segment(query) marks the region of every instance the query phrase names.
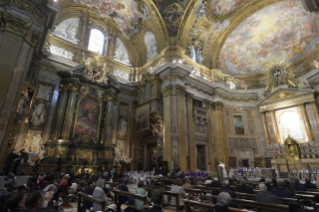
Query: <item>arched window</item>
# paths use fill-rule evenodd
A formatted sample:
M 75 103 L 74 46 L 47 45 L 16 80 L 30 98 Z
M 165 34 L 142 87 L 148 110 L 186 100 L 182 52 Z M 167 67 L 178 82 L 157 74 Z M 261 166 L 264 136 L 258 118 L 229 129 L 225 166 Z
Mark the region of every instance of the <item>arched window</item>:
M 103 34 L 100 30 L 94 29 L 92 29 L 90 33 L 90 36 L 88 50 L 92 51 L 93 52 L 98 53 L 102 55 L 103 55 L 104 45 L 105 38 Z

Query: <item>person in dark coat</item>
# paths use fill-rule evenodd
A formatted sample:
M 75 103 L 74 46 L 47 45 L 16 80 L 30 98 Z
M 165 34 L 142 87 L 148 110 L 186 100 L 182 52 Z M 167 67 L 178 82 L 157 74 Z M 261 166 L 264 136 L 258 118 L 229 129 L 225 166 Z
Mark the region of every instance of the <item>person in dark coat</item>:
M 165 183 L 165 185 L 171 186 L 173 183 L 172 179 L 173 180 L 171 177 L 171 173 L 168 173 L 167 175 L 167 179 L 169 180 L 164 181 Z
M 237 189 L 238 192 L 243 193 L 250 194 L 254 194 L 253 188 L 250 188 L 252 187 L 246 185 L 246 181 L 242 179 L 241 181 L 240 179 L 240 184 L 242 185 L 238 188 Z
M 222 192 L 218 195 L 217 200 L 217 204 L 214 206 L 216 207 L 210 208 L 206 211 L 208 212 L 230 212 L 230 209 L 227 207 L 231 207 L 231 196 L 226 192 Z
M 24 191 L 20 191 L 15 194 L 14 194 L 9 198 L 7 203 L 10 210 L 10 212 L 20 212 L 25 206 L 26 192 Z M 3 211 L 5 211 L 4 209 Z
M 36 190 L 40 190 L 39 189 L 37 182 L 37 178 L 33 177 L 29 177 L 27 181 L 27 187 L 31 188 L 30 189 L 30 192 L 32 192 Z
M 13 165 L 15 159 L 19 158 L 19 156 L 15 153 L 15 149 L 12 149 L 12 150 L 7 156 L 5 164 L 6 164 L 4 172 L 4 175 L 7 176 L 9 174 L 11 166 Z
M 229 182 L 230 181 L 225 181 L 225 185 L 224 186 L 220 191 L 220 193 L 224 192 L 228 193 L 231 197 L 232 198 L 236 198 L 236 195 L 234 191 L 230 190 L 229 185 L 230 187 Z
M 110 178 L 108 172 L 104 172 L 104 173 L 101 178 L 105 180 L 106 181 L 110 181 Z
M 154 207 L 153 205 L 152 209 L 146 211 L 151 212 L 162 212 L 162 210 L 161 205 L 162 205 L 164 200 L 164 196 L 161 190 L 159 189 L 157 189 L 153 191 L 151 197 L 152 195 L 152 202 L 154 203 Z
M 300 184 L 299 179 L 295 179 L 294 181 L 296 182 L 293 184 L 293 189 L 296 191 L 306 191 L 306 187 L 305 189 L 304 185 Z
M 278 187 L 273 189 L 272 191 L 273 195 L 275 195 L 280 198 L 291 198 L 293 197 L 293 193 L 290 191 L 288 191 L 285 187 L 285 182 L 283 180 L 279 179 L 277 181 Z
M 123 182 L 119 187 L 119 189 L 120 191 L 129 192 L 129 190 L 127 186 L 127 185 L 129 181 L 126 177 L 125 179 L 124 177 Z M 120 208 L 121 205 L 127 202 L 129 198 L 124 196 L 121 196 L 120 194 L 119 199 L 119 203 L 118 207 Z
M 94 183 L 93 179 L 89 179 L 87 182 L 87 185 L 84 191 L 84 193 L 92 196 L 94 189 Z M 83 205 L 81 209 L 81 212 L 85 212 L 87 208 L 88 209 L 90 208 L 93 207 L 93 202 L 91 202 L 88 200 L 84 199 L 83 201 Z
M 269 179 L 267 179 L 265 183 L 266 188 L 267 186 L 267 191 L 273 192 L 271 191 L 275 188 L 271 185 L 271 180 Z
M 311 183 L 311 181 L 307 178 L 306 177 L 304 187 L 307 189 L 317 189 L 317 186 L 315 184 Z
M 207 187 L 217 188 L 221 188 L 222 186 L 217 177 L 215 177 L 212 182 L 212 183 L 207 185 Z M 220 193 L 217 191 L 212 191 L 212 195 L 217 195 Z
M 259 190 L 260 190 L 256 195 L 256 201 L 262 203 L 278 204 L 278 197 L 274 195 L 270 194 L 267 192 L 267 188 L 265 184 L 264 183 L 260 183 L 259 186 Z M 262 209 L 258 211 L 261 212 L 271 212 L 273 211 Z
M 13 173 L 9 173 L 9 174 L 7 178 L 8 188 L 8 192 L 13 192 L 18 190 L 18 187 L 15 181 L 16 177 Z
M 152 177 L 150 180 L 150 184 L 146 187 L 149 189 L 157 189 L 157 187 L 154 183 L 154 179 Z M 148 192 L 148 196 L 151 200 L 152 196 L 152 193 L 150 192 Z
M 261 182 L 265 182 L 265 180 L 264 176 L 261 175 L 260 177 L 262 178 L 258 181 Z

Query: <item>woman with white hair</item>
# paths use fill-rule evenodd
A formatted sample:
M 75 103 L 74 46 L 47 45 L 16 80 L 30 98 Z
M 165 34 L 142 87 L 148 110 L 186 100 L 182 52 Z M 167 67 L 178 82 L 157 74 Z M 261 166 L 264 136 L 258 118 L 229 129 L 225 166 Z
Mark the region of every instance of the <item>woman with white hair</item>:
M 96 183 L 96 186 L 93 192 L 92 196 L 99 199 L 107 201 L 106 202 L 106 206 L 110 205 L 109 204 L 109 203 L 107 199 L 106 195 L 103 189 L 105 182 L 104 180 L 100 178 Z M 97 211 L 101 210 L 104 211 L 104 209 L 101 209 L 101 206 L 99 204 L 93 203 L 93 211 Z
M 207 212 L 230 212 L 229 208 L 228 208 L 231 204 L 231 197 L 228 193 L 224 192 L 222 192 L 218 195 L 217 199 L 217 203 L 214 208 L 210 208 Z
M 69 190 L 68 191 L 69 194 L 75 194 L 76 193 L 78 188 L 77 183 L 72 183 L 72 184 Z

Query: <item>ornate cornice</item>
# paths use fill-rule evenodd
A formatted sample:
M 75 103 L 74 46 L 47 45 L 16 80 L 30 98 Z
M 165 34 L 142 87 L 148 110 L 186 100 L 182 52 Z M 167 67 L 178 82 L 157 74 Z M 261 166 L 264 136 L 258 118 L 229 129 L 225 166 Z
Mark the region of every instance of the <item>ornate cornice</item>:
M 224 107 L 224 103 L 220 102 L 213 102 L 212 105 L 212 110 L 217 111 L 223 111 Z
M 185 91 L 186 91 L 185 87 L 184 87 L 180 85 L 176 85 L 176 94 L 181 95 L 185 95 Z
M 25 37 L 27 32 L 32 26 L 33 23 L 26 21 L 25 21 L 10 14 L 6 12 L 1 12 L 0 15 L 0 31 L 7 31 L 15 34 L 19 36 Z
M 29 0 L 23 1 L 25 0 L 12 0 L 13 4 L 12 5 L 16 6 L 21 9 L 24 10 L 28 11 L 32 16 L 34 20 L 41 24 L 44 24 L 46 15 L 45 14 L 45 13 L 41 11 L 37 8 L 37 4 Z

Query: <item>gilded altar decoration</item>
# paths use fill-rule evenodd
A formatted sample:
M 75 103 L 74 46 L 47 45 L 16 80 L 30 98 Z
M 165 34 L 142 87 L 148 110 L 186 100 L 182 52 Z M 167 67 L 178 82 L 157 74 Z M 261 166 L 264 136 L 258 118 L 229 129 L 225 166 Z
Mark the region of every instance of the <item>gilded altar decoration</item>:
M 289 134 L 284 143 L 285 144 L 286 152 L 286 156 L 292 156 L 290 157 L 300 158 L 300 148 L 297 141 L 294 139 L 290 137 L 290 136 Z
M 97 140 L 99 136 L 99 128 L 101 113 L 101 104 L 97 98 L 88 96 L 86 96 L 81 99 L 80 98 L 79 102 L 76 119 L 75 123 L 74 138 L 84 138 L 88 137 L 94 140 Z
M 58 157 L 64 157 L 66 154 L 66 147 L 58 147 L 57 156 Z
M 48 158 L 53 157 L 54 157 L 55 151 L 55 147 L 49 147 L 47 155 Z
M 136 109 L 136 123 L 137 129 L 136 129 L 138 132 L 143 131 L 150 129 L 150 118 L 149 116 L 150 106 L 151 105 L 147 104 Z
M 267 87 L 265 88 L 271 92 L 273 92 L 275 87 L 281 85 L 289 85 L 293 87 L 297 87 L 298 83 L 297 78 L 296 80 L 294 72 L 289 64 L 283 59 L 281 60 L 273 60 L 265 65 L 266 68 L 263 70 L 262 77 L 260 78 L 262 82 L 264 82 Z
M 91 158 L 93 158 L 92 155 L 92 151 L 81 149 L 77 149 L 76 152 L 77 155 L 79 155 L 79 158 L 82 159 L 86 159 L 90 161 L 94 160 Z

